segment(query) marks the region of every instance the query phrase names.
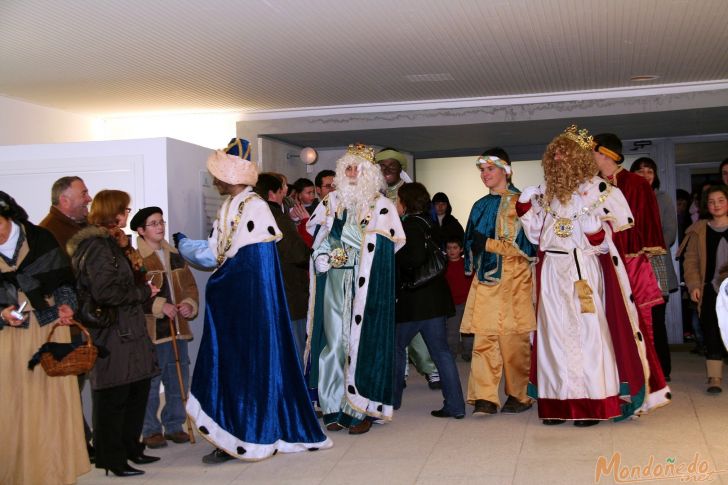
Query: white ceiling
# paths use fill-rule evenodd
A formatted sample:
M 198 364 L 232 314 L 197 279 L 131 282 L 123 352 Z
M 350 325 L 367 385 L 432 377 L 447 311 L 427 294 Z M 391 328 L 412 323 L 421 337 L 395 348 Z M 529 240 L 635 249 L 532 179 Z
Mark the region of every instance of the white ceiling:
M 97 116 L 160 112 L 291 110 L 297 108 L 534 94 L 633 87 L 630 76 L 647 74 L 660 76 L 649 84 L 695 83 L 728 80 L 728 0 L 174 0 L 0 0 L 0 95 L 74 112 Z

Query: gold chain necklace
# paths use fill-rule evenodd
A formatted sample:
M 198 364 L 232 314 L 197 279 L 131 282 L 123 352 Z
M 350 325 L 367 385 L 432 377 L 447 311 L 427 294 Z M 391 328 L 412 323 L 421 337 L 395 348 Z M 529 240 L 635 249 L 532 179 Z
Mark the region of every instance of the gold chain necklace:
M 603 204 L 608 197 L 612 189 L 611 185 L 607 184 L 607 188 L 601 192 L 595 202 L 578 210 L 569 217 L 565 217 L 559 214 L 548 204 L 544 200 L 543 194 L 538 195 L 537 199 L 539 204 L 547 214 L 551 215 L 554 220 L 554 232 L 558 237 L 565 238 L 569 237 L 573 234 L 574 221 L 581 216 L 591 213 L 597 207 Z
M 225 258 L 225 253 L 232 247 L 232 240 L 240 221 L 245 204 L 250 197 L 247 197 L 239 203 L 238 209 L 232 221 L 230 221 L 230 231 L 226 233 L 225 230 L 227 225 L 225 220 L 220 224 L 224 227 L 218 227 L 219 232 L 218 239 L 218 251 L 217 258 L 218 266 L 224 262 Z M 225 209 L 224 213 L 227 218 L 228 207 L 224 207 Z M 221 208 L 221 221 L 223 212 Z M 231 199 L 228 203 L 232 201 Z

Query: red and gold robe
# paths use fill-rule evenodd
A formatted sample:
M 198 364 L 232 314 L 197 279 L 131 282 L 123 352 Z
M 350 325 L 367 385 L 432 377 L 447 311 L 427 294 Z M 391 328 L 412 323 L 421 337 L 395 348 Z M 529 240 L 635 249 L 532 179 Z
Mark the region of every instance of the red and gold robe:
M 650 371 L 649 386 L 650 391 L 646 404 L 648 408 L 668 403 L 660 397 L 659 402 L 650 401 L 649 396 L 664 396 L 669 390 L 654 347 L 651 308 L 663 303 L 662 293 L 648 257 L 666 254 L 658 204 L 653 190 L 645 178 L 619 167 L 612 176 L 606 177 L 607 181 L 621 190 L 627 200 L 634 219 L 628 222 L 633 226 L 619 231 L 614 227 L 615 233 L 613 237 L 614 243 L 624 262 L 639 316 L 640 329 L 645 338 L 646 348 Z M 608 213 L 605 218 L 609 220 Z

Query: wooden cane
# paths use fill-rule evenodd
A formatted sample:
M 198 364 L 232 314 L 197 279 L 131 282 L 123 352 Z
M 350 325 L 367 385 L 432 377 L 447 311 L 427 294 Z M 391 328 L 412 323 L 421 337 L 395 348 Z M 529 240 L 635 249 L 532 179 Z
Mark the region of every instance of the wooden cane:
M 173 350 L 175 357 L 175 364 L 181 393 L 181 397 L 185 411 L 187 429 L 191 444 L 195 444 L 195 439 L 189 415 L 186 413 L 187 393 L 184 385 L 177 343 L 177 334 L 173 319 L 169 318 L 170 335 L 171 335 Z

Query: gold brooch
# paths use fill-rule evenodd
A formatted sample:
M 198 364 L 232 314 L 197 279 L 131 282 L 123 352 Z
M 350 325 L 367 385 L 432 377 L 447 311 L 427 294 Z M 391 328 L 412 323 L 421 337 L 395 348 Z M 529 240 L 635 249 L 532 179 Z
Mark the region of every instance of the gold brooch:
M 332 250 L 329 254 L 329 260 L 331 267 L 335 268 L 339 268 L 343 266 L 348 260 L 348 256 L 346 252 L 343 248 L 339 247 Z

